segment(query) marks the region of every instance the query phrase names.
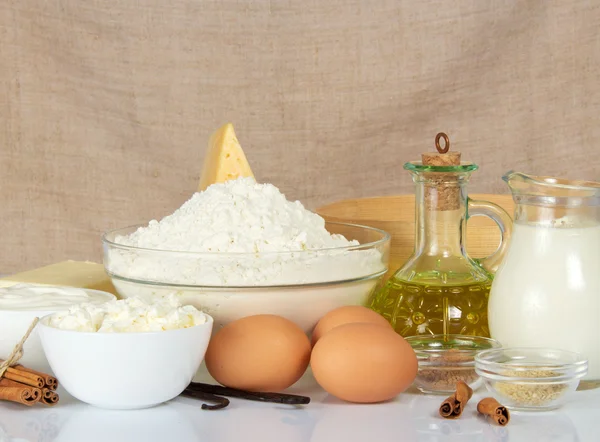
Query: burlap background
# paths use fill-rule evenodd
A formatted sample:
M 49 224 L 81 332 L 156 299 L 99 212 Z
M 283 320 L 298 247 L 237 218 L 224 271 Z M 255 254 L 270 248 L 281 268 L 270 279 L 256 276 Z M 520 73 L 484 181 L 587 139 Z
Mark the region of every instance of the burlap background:
M 472 192 L 505 192 L 500 175 L 509 169 L 592 179 L 600 179 L 600 1 L 553 0 L 353 0 L 303 1 L 293 0 L 220 1 L 198 0 L 0 0 L 0 206 L 2 216 L 0 274 L 65 259 L 100 259 L 100 232 L 169 214 L 194 192 L 209 133 L 226 121 L 233 122 L 258 178 L 278 185 L 290 198 L 301 199 L 310 208 L 340 198 L 412 192 L 409 176 L 400 166 L 431 147 L 437 131 L 447 131 L 459 151 L 482 167 L 472 180 Z

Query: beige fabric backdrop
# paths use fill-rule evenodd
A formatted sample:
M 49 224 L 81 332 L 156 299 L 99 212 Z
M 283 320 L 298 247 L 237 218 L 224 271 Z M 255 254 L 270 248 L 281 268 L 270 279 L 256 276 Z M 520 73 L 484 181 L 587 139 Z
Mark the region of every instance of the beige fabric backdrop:
M 0 274 L 65 259 L 101 259 L 100 232 L 169 214 L 194 192 L 208 136 L 225 121 L 233 122 L 258 178 L 278 185 L 290 198 L 301 199 L 310 208 L 340 198 L 412 192 L 408 176 L 401 166 L 432 146 L 436 132 L 446 130 L 458 150 L 482 167 L 472 179 L 472 192 L 505 192 L 500 174 L 510 169 L 600 180 L 600 2 L 592 0 L 419 0 L 274 0 L 270 1 L 148 0 L 0 0 L 0 208 L 2 216 Z

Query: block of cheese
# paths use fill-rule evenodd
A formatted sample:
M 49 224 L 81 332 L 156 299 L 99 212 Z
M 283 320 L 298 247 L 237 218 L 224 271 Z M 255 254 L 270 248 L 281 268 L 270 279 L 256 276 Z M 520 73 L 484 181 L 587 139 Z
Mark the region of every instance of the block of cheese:
M 204 161 L 201 175 L 199 183 L 198 191 L 202 191 L 212 184 L 223 182 L 241 177 L 254 177 L 253 173 L 235 133 L 232 123 L 227 123 L 212 134 L 209 141 L 208 148 Z
M 43 285 L 64 286 L 94 289 L 103 291 L 118 295 L 109 277 L 106 273 L 102 264 L 84 261 L 69 261 L 62 262 L 0 278 L 0 286 L 10 286 L 19 283 L 26 283 Z

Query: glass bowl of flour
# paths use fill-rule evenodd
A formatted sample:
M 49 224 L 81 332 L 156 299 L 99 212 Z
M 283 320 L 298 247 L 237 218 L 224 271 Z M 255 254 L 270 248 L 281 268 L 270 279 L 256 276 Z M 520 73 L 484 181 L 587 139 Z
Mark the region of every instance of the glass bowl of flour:
M 339 223 L 329 223 L 297 201 L 289 201 L 274 185 L 257 183 L 251 178 L 242 178 L 211 186 L 203 192 L 197 193 L 172 214 L 144 225 L 137 225 L 109 232 L 103 236 L 104 266 L 121 297 L 161 297 L 175 293 L 183 304 L 191 304 L 213 317 L 217 329 L 238 318 L 257 314 L 275 314 L 288 318 L 310 333 L 319 319 L 330 310 L 345 305 L 363 305 L 388 269 L 390 235 L 383 231 L 370 227 Z

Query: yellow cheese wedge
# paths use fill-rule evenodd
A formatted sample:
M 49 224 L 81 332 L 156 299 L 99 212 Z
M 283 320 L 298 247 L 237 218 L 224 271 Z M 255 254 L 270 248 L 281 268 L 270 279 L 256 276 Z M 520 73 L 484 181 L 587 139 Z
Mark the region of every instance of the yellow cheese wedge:
M 253 173 L 234 131 L 232 123 L 227 123 L 213 133 L 210 138 L 207 152 L 204 161 L 198 189 L 198 191 L 202 191 L 212 184 L 225 182 L 229 180 L 241 177 L 254 177 Z
M 102 264 L 84 261 L 69 261 L 62 262 L 8 276 L 0 279 L 0 286 L 10 286 L 19 283 L 87 288 L 103 291 L 118 295 L 109 277 L 106 273 Z

